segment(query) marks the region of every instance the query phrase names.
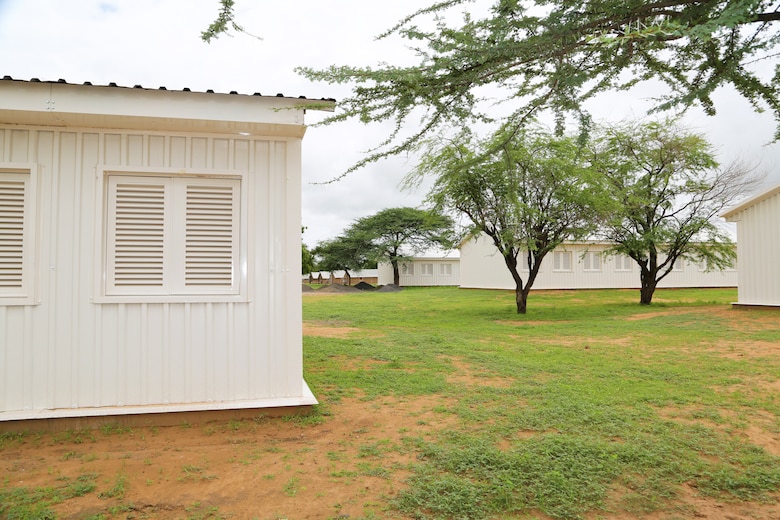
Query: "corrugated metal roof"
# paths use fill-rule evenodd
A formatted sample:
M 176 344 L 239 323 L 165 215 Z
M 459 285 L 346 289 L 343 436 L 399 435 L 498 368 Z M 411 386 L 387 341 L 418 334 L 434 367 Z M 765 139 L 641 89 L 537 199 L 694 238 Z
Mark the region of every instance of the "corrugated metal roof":
M 293 99 L 303 99 L 318 100 L 315 98 L 308 98 L 305 96 L 286 96 L 282 93 L 278 93 L 274 96 L 268 95 L 264 95 L 258 92 L 251 94 L 241 94 L 236 91 L 224 92 L 217 92 L 211 89 L 203 91 L 194 91 L 189 88 L 185 87 L 181 89 L 170 89 L 164 86 L 156 87 L 147 87 L 137 84 L 131 87 L 120 85 L 112 81 L 106 85 L 97 85 L 88 81 L 80 84 L 69 82 L 64 79 L 52 80 L 42 80 L 38 78 L 32 78 L 28 80 L 14 78 L 8 75 L 4 75 L 1 81 L 10 81 L 34 83 L 64 84 L 71 85 L 97 86 L 98 87 L 155 90 L 181 92 L 197 92 L 209 94 L 218 94 L 239 95 L 288 98 Z M 335 102 L 335 98 L 320 98 L 319 101 Z

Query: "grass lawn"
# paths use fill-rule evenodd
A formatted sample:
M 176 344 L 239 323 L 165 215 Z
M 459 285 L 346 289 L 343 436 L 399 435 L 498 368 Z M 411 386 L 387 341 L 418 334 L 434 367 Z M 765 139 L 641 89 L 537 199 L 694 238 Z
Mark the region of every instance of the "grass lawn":
M 370 400 L 389 395 L 403 397 L 435 395 L 446 399 L 436 412 L 450 417 L 449 427 L 429 436 L 405 439 L 419 452 L 409 485 L 392 503 L 408 516 L 423 518 L 501 518 L 538 512 L 553 518 L 579 518 L 583 515 L 624 511 L 639 515 L 660 510 L 685 514 L 683 496 L 710 497 L 724 501 L 775 501 L 780 487 L 780 459 L 778 455 L 780 420 L 780 312 L 732 310 L 728 303 L 736 299 L 735 290 L 659 290 L 651 307 L 638 306 L 638 291 L 565 291 L 531 293 L 527 316 L 516 315 L 511 293 L 443 288 L 413 288 L 397 293 L 305 297 L 304 320 L 313 326 L 351 331 L 340 337 L 317 336 L 305 338 L 305 376 L 325 406 L 347 396 Z
M 638 291 L 533 291 L 526 316 L 516 315 L 512 292 L 412 287 L 398 293 L 308 293 L 304 295 L 304 376 L 320 402 L 312 415 L 289 420 L 263 418 L 164 428 L 123 429 L 108 425 L 101 430 L 57 433 L 0 434 L 0 518 L 74 518 L 301 519 L 591 519 L 780 519 L 780 311 L 731 309 L 737 290 L 659 290 L 651 307 L 638 306 Z

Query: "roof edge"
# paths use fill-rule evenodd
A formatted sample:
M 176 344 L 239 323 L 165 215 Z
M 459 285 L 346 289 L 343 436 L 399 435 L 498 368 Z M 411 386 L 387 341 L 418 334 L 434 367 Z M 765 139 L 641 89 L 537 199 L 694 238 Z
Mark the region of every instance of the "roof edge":
M 750 207 L 759 203 L 779 193 L 780 193 L 780 184 L 777 185 L 772 187 L 767 190 L 747 199 L 730 209 L 718 215 L 723 218 L 728 219 Z
M 9 75 L 5 75 L 0 80 L 24 83 L 54 84 L 77 86 L 82 86 L 100 88 L 110 88 L 136 90 L 181 92 L 233 96 L 239 96 L 273 98 L 282 98 L 292 100 L 297 100 L 303 104 L 308 109 L 319 109 L 329 111 L 333 111 L 335 108 L 336 98 L 309 98 L 305 96 L 286 96 L 282 93 L 278 93 L 274 95 L 264 95 L 258 92 L 250 94 L 242 94 L 236 91 L 224 92 L 217 92 L 212 89 L 208 89 L 204 91 L 193 90 L 187 87 L 179 89 L 172 89 L 162 86 L 156 88 L 150 87 L 145 87 L 139 84 L 131 86 L 120 85 L 114 82 L 103 85 L 86 81 L 82 83 L 69 82 L 64 79 L 52 80 L 42 80 L 38 78 L 32 78 L 29 80 L 14 78 Z M 318 104 L 321 104 L 323 108 L 318 108 Z

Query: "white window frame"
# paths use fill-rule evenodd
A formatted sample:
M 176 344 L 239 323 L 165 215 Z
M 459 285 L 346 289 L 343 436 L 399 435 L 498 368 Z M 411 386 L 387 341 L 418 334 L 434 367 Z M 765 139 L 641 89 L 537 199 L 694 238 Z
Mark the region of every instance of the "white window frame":
M 434 270 L 433 263 L 421 263 L 421 271 L 420 275 L 423 276 L 433 276 L 434 272 Z
M 38 292 L 39 278 L 38 259 L 38 167 L 34 164 L 0 163 L 0 184 L 4 187 L 0 194 L 0 265 L 9 270 L 10 275 L 4 282 L 0 281 L 0 306 L 27 305 L 41 304 Z M 19 201 L 19 188 L 22 184 L 22 205 L 20 214 L 18 205 L 13 208 Z M 12 270 L 18 272 L 17 277 L 14 281 Z
M 410 262 L 403 262 L 401 265 L 401 270 L 400 274 L 404 276 L 413 276 L 414 274 L 414 264 Z
M 440 276 L 452 276 L 452 264 L 450 263 L 442 263 L 441 262 L 439 272 Z
M 631 272 L 633 269 L 633 259 L 627 255 L 617 254 L 619 255 L 614 255 L 615 267 L 615 272 Z
M 553 272 L 572 272 L 572 251 L 553 251 Z
M 124 169 L 112 168 L 100 172 L 98 186 L 101 199 L 96 218 L 99 227 L 96 248 L 97 263 L 94 301 L 98 303 L 217 302 L 249 302 L 247 273 L 249 244 L 247 188 L 247 176 L 239 172 L 224 173 L 220 172 L 156 168 Z M 124 181 L 126 185 L 138 184 L 164 185 L 164 243 L 162 255 L 164 266 L 163 283 L 157 286 L 149 285 L 132 286 L 115 284 L 113 279 L 114 269 L 114 239 L 113 228 L 115 221 L 112 205 L 116 183 Z M 184 204 L 187 199 L 186 186 L 223 188 L 231 186 L 235 193 L 230 204 L 231 214 L 232 251 L 229 283 L 222 285 L 201 285 L 185 281 L 185 265 L 187 261 L 186 212 Z M 192 274 L 198 270 L 191 264 L 188 273 Z
M 586 251 L 583 256 L 583 268 L 585 272 L 601 272 L 602 268 L 602 261 L 601 254 L 597 252 L 591 251 Z
M 684 258 L 682 257 L 678 257 L 674 262 L 672 267 L 672 271 L 675 272 L 684 272 L 685 270 L 686 262 Z

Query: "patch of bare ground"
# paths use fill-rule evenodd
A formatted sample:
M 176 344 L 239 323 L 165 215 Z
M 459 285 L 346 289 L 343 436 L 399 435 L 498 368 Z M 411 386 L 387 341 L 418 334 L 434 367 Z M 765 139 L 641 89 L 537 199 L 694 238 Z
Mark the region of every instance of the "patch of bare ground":
M 780 519 L 780 494 L 773 494 L 768 502 L 730 502 L 702 496 L 691 485 L 683 485 L 678 491 L 678 496 L 673 510 L 663 510 L 647 515 L 636 517 L 631 516 L 621 517 L 620 520 L 626 520 L 634 518 L 645 520 L 673 520 L 677 519 L 714 520 L 775 520 Z
M 328 322 L 319 322 L 303 321 L 303 332 L 304 336 L 334 338 L 345 338 L 349 337 L 354 333 L 360 332 L 363 337 L 381 337 L 383 334 L 377 331 L 367 331 L 356 327 L 344 326 L 338 323 Z
M 131 517 L 156 518 L 195 518 L 193 511 L 217 508 L 220 515 L 233 518 L 292 519 L 361 518 L 403 518 L 387 506 L 403 486 L 416 455 L 408 439 L 423 438 L 453 425 L 454 417 L 433 411 L 445 401 L 438 398 L 395 399 L 384 398 L 373 401 L 349 399 L 330 405 L 331 415 L 321 424 L 313 425 L 280 419 L 259 418 L 254 421 L 208 423 L 200 426 L 141 428 L 118 433 L 90 432 L 78 444 L 53 434 L 27 435 L 22 442 L 0 449 L 0 473 L 7 478 L 7 487 L 55 487 L 86 473 L 97 473 L 97 491 L 54 506 L 58 518 L 80 519 L 116 508 Z M 123 492 L 107 497 L 117 484 L 122 483 Z
M 591 337 L 587 336 L 583 337 L 576 336 L 572 337 L 535 338 L 534 337 L 533 342 L 548 345 L 554 345 L 578 347 L 587 350 L 601 345 L 618 346 L 628 346 L 632 343 L 633 339 L 628 337 L 621 338 L 599 337 Z
M 764 396 L 769 392 L 773 392 L 780 395 L 780 380 L 769 381 L 756 379 L 754 380 L 747 380 L 744 382 L 726 386 L 720 391 L 727 393 L 739 393 L 749 395 L 756 394 L 760 394 Z
M 776 358 L 780 356 L 780 344 L 772 342 L 762 341 L 720 341 L 712 346 L 709 350 L 725 358 L 737 360 L 748 358 L 767 358 L 769 357 Z
M 479 386 L 484 387 L 507 388 L 511 386 L 513 381 L 508 378 L 498 377 L 486 372 L 481 372 L 474 370 L 472 365 L 456 357 L 447 356 L 443 356 L 456 370 L 447 376 L 447 382 L 467 386 Z
M 696 424 L 720 431 L 754 445 L 759 446 L 771 454 L 780 457 L 780 422 L 777 417 L 767 412 L 757 412 L 752 410 L 743 415 L 731 410 L 719 409 L 717 418 L 709 418 L 700 413 L 698 409 L 693 407 L 683 408 L 669 408 L 659 409 L 659 415 L 663 418 L 686 424 Z
M 766 502 L 740 502 L 726 501 L 700 495 L 696 489 L 690 485 L 684 483 L 676 492 L 675 498 L 652 513 L 642 512 L 641 507 L 629 506 L 630 509 L 640 509 L 636 512 L 628 511 L 620 511 L 633 492 L 631 489 L 619 486 L 610 493 L 606 507 L 609 512 L 591 512 L 583 517 L 587 520 L 776 520 L 780 518 L 780 494 L 769 495 Z
M 354 327 L 345 327 L 307 322 L 303 322 L 303 333 L 305 336 L 324 337 L 344 338 L 355 332 L 359 331 L 359 329 Z
M 780 330 L 780 312 L 774 311 L 766 311 L 754 309 L 735 309 L 730 306 L 716 305 L 698 306 L 687 308 L 661 309 L 650 307 L 647 311 L 623 318 L 627 321 L 640 321 L 662 316 L 697 314 L 701 314 L 711 317 L 717 317 L 723 319 L 733 330 L 749 332 L 771 330 Z
M 727 320 L 731 328 L 735 330 L 750 332 L 772 330 L 780 330 L 780 312 L 773 310 L 765 310 L 745 308 L 719 307 L 708 310 L 708 314 L 718 316 Z

